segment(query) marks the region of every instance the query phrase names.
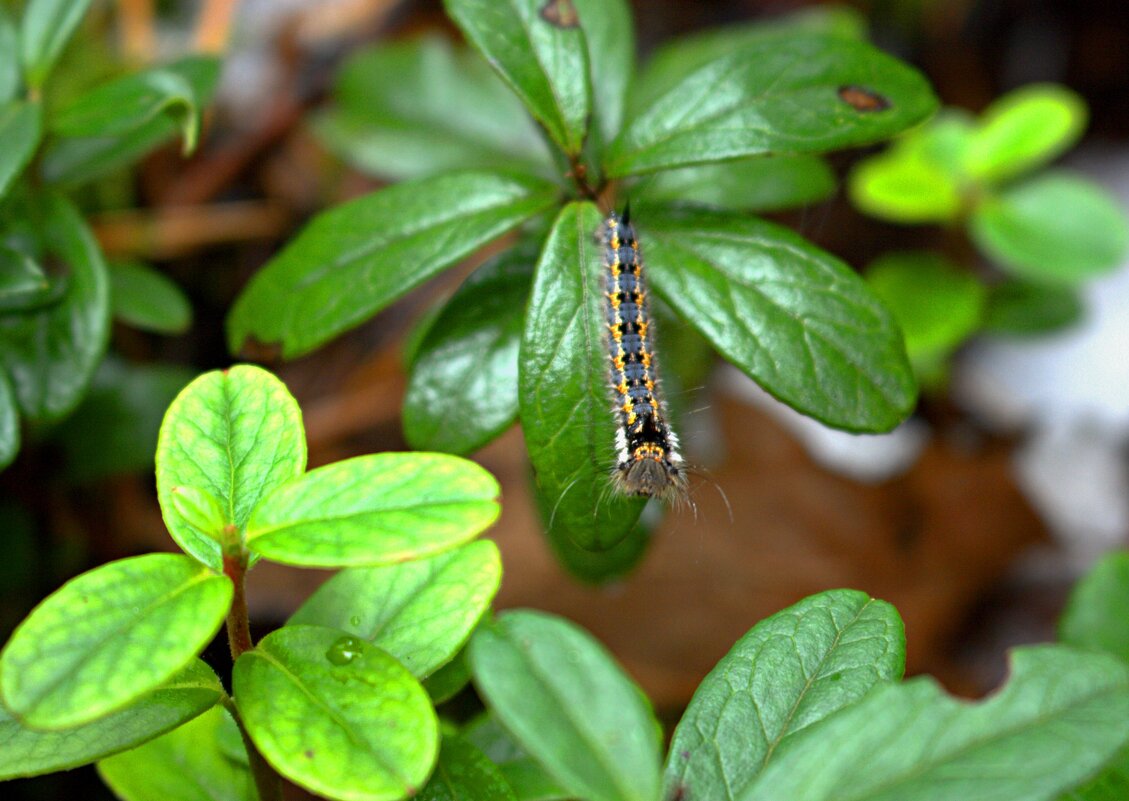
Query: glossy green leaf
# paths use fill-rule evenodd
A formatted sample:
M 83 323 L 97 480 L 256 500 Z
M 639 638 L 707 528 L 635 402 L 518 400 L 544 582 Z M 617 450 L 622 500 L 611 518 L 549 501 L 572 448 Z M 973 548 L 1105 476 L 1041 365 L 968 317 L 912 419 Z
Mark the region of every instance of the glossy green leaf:
M 867 283 L 893 314 L 904 334 L 907 352 L 912 362 L 919 358 L 930 358 L 946 354 L 960 345 L 979 328 L 984 311 L 988 291 L 971 273 L 962 270 L 937 253 L 922 252 L 893 252 L 881 257 L 870 265 L 866 274 Z
M 866 22 L 860 13 L 846 6 L 811 6 L 797 12 L 752 23 L 727 25 L 678 37 L 660 46 L 647 60 L 632 88 L 629 99 L 630 116 L 635 115 L 649 107 L 660 97 L 676 86 L 690 73 L 723 56 L 778 38 L 812 35 L 860 40 L 865 38 Z
M 0 656 L 0 693 L 7 709 L 23 723 L 37 728 L 60 729 L 87 723 L 121 708 L 165 682 L 187 664 L 215 634 L 229 609 L 233 589 L 229 578 L 212 573 L 185 556 L 174 554 L 151 554 L 112 562 L 74 578 L 38 605 L 17 628 Z
M 484 713 L 463 730 L 462 735 L 485 754 L 496 764 L 513 790 L 518 801 L 562 801 L 571 797 L 545 770 L 542 766 L 528 755 L 491 713 Z
M 638 223 L 652 286 L 722 354 L 782 402 L 833 427 L 861 431 L 885 431 L 897 425 L 912 408 L 916 398 L 916 386 L 905 355 L 901 333 L 890 314 L 852 270 L 791 231 L 769 223 L 733 214 L 668 211 Z
M 773 211 L 814 203 L 829 197 L 836 189 L 836 178 L 827 163 L 817 156 L 797 155 L 774 157 L 757 157 L 716 164 L 707 164 L 661 172 L 643 179 L 631 196 L 633 207 L 654 203 L 697 204 L 725 208 L 759 211 Z
M 531 114 L 566 153 L 579 154 L 586 137 L 591 101 L 587 44 L 572 3 L 557 0 L 443 0 L 446 11 L 468 40 L 485 58 L 521 100 Z
M 849 175 L 848 187 L 852 203 L 861 211 L 877 218 L 905 224 L 936 223 L 946 222 L 956 219 L 962 211 L 962 191 L 955 175 L 933 161 L 901 154 L 896 151 L 862 161 Z
M 0 469 L 7 467 L 15 458 L 19 450 L 21 438 L 19 417 L 15 394 L 5 373 L 0 372 Z
M 1081 653 L 1059 645 L 1015 650 L 1012 659 L 1012 676 L 1002 690 L 980 703 L 972 704 L 948 697 L 932 679 L 918 678 L 900 685 L 881 685 L 856 704 L 800 732 L 775 755 L 751 787 L 739 797 L 744 801 L 813 801 L 825 799 L 839 801 L 966 801 L 974 797 L 999 801 L 1047 801 L 1090 776 L 1129 741 L 1129 667 L 1104 654 Z
M 110 265 L 112 311 L 115 318 L 140 329 L 160 333 L 175 334 L 185 332 L 191 324 L 192 314 L 191 305 L 181 289 L 168 277 L 148 266 L 137 262 L 119 262 Z
M 1080 321 L 1085 312 L 1082 301 L 1075 289 L 1064 285 L 1050 285 L 1013 280 L 991 287 L 982 327 L 987 332 L 1003 335 L 1039 335 L 1054 332 Z
M 614 465 L 615 422 L 610 410 L 609 371 L 603 305 L 603 279 L 595 236 L 603 217 L 591 203 L 573 203 L 562 209 L 547 240 L 537 266 L 519 358 L 519 402 L 522 427 L 533 470 L 539 505 L 550 540 L 570 542 L 593 551 L 609 549 L 627 536 L 642 510 L 644 501 L 611 496 L 608 469 Z
M 637 521 L 617 543 L 602 550 L 592 550 L 571 540 L 569 529 L 557 529 L 550 539 L 550 545 L 557 560 L 572 576 L 583 582 L 595 585 L 609 584 L 625 577 L 641 562 L 651 541 L 652 528 L 664 514 L 660 506 L 653 504 L 645 507 Z M 539 495 L 538 501 L 543 520 L 548 520 L 554 515 L 546 497 Z
M 41 171 L 45 179 L 53 183 L 70 186 L 86 183 L 112 172 L 129 166 L 163 143 L 175 137 L 180 131 L 177 121 L 168 115 L 158 115 L 140 125 L 113 136 L 75 137 L 58 138 L 49 143 L 43 156 Z M 191 56 L 163 66 L 162 70 L 183 78 L 191 88 L 198 109 L 205 107 L 212 97 L 219 78 L 220 60 L 211 56 Z
M 1064 171 L 1052 171 L 1003 190 L 998 195 L 986 198 L 974 211 L 970 221 L 970 231 L 977 245 L 991 258 L 1017 276 L 1039 281 L 1078 283 L 1117 267 L 1125 256 L 1129 241 L 1129 227 L 1124 210 L 1113 196 L 1092 182 Z
M 594 126 L 601 136 L 603 142 L 611 142 L 622 127 L 629 86 L 632 81 L 635 63 L 635 36 L 630 4 L 625 0 L 571 0 L 584 32 L 590 64 Z
M 255 649 L 240 656 L 233 673 L 234 695 L 244 723 L 258 750 L 280 774 L 315 794 L 353 801 L 391 801 L 416 792 L 426 781 L 439 751 L 438 723 L 426 692 L 404 667 L 391 656 L 364 641 L 334 630 L 311 626 L 286 626 L 265 637 Z
M 693 72 L 634 119 L 609 150 L 605 166 L 610 176 L 620 176 L 759 154 L 809 153 L 871 143 L 888 137 L 927 117 L 938 105 L 925 79 L 911 68 L 861 42 L 827 37 L 796 36 L 768 38 L 716 59 Z
M 760 622 L 738 641 L 698 687 L 673 736 L 665 772 L 664 799 L 682 791 L 684 797 L 732 801 L 739 797 L 790 736 L 858 700 L 879 683 L 899 680 L 905 665 L 905 637 L 902 623 L 894 607 L 854 590 L 834 590 L 810 597 Z
M 239 365 L 224 371 L 209 372 L 196 379 L 180 393 L 169 408 L 160 429 L 156 457 L 157 490 L 164 520 L 173 538 L 183 550 L 215 570 L 223 570 L 221 543 L 212 535 L 189 524 L 176 509 L 172 495 L 179 486 L 205 491 L 224 505 L 228 523 L 242 534 L 254 507 L 279 486 L 304 474 L 307 447 L 299 407 L 282 382 L 270 373 L 255 366 Z
M 7 9 L 0 6 L 0 107 L 15 98 L 19 92 L 22 80 L 22 72 L 19 57 L 19 34 Z
M 554 779 L 572 795 L 592 801 L 653 801 L 659 797 L 659 746 L 654 718 L 643 694 L 602 647 L 588 633 L 561 618 L 522 609 L 501 614 L 494 623 L 479 627 L 471 641 L 468 654 L 476 685 L 492 711 L 526 751 L 537 759 Z
M 65 280 L 52 283 L 39 264 L 28 254 L 14 247 L 0 244 L 0 312 L 33 310 L 60 301 L 66 290 Z
M 122 801 L 259 801 L 248 765 L 229 760 L 218 746 L 217 734 L 229 714 L 223 707 L 217 706 L 188 723 L 139 747 L 102 760 L 98 765 L 98 774 Z
M 245 530 L 249 549 L 274 561 L 303 566 L 335 567 L 384 565 L 432 555 L 468 541 L 491 525 L 499 514 L 497 481 L 485 470 L 473 462 L 445 454 L 411 453 L 383 453 L 352 458 L 318 468 L 274 491 L 252 514 Z
M 1105 555 L 1073 589 L 1060 623 L 1059 638 L 1067 644 L 1108 652 L 1129 663 L 1129 552 L 1119 551 Z
M 416 797 L 421 801 L 487 801 L 518 801 L 502 772 L 477 748 L 459 736 L 444 736 L 437 765 L 429 781 Z
M 390 43 L 360 51 L 352 56 L 339 73 L 334 94 L 337 105 L 314 119 L 314 130 L 329 147 L 359 169 L 388 179 L 403 180 L 452 169 L 510 167 L 543 175 L 551 164 L 542 139 L 519 101 L 476 53 L 454 47 L 444 38 L 429 36 L 415 40 Z
M 426 677 L 454 657 L 489 606 L 501 582 L 501 561 L 497 547 L 492 541 L 482 540 L 423 559 L 373 568 L 354 568 L 340 572 L 321 586 L 291 618 L 290 623 L 319 625 L 340 630 L 365 639 L 394 656 L 418 678 Z
M 109 330 L 109 292 L 105 265 L 94 237 L 71 202 L 58 195 L 46 195 L 33 206 L 37 226 L 36 233 L 45 250 L 65 266 L 67 278 L 65 293 L 59 301 L 34 312 L 0 317 L 0 363 L 8 372 L 22 412 L 29 418 L 39 421 L 56 421 L 73 410 L 83 395 L 106 348 Z
M 133 364 L 111 356 L 103 361 L 96 372 L 88 392 L 75 412 L 51 432 L 51 438 L 66 456 L 65 474 L 68 479 L 77 482 L 86 482 L 114 474 L 152 470 L 161 422 L 167 408 L 177 395 L 194 377 L 194 373 L 180 365 L 159 364 Z
M 1088 113 L 1085 101 L 1075 92 L 1063 86 L 1051 84 L 1032 84 L 1008 93 L 990 105 L 983 114 L 979 125 L 971 138 L 965 164 L 968 174 L 981 180 L 996 181 L 1028 171 L 1049 161 L 1073 146 L 1081 136 L 1086 124 Z
M 530 240 L 479 267 L 463 284 L 431 324 L 415 352 L 402 412 L 405 437 L 412 448 L 462 454 L 471 452 L 491 441 L 515 421 L 518 410 L 518 353 L 538 243 Z
M 471 681 L 470 669 L 465 657 L 465 648 L 457 653 L 451 660 L 424 679 L 422 683 L 434 704 L 439 705 L 451 699 L 461 692 Z
M 0 706 L 0 780 L 38 775 L 77 767 L 136 746 L 177 727 L 218 703 L 223 692 L 219 680 L 209 667 L 200 660 L 193 660 L 185 669 L 122 710 L 81 726 L 55 731 L 40 731 L 25 727 Z
M 0 151 L 0 197 L 4 196 L 12 183 L 28 163 L 40 141 L 41 109 L 38 103 L 18 101 L 12 101 L 0 107 L 0 142 L 4 143 Z
M 85 15 L 91 0 L 30 0 L 23 12 L 21 34 L 21 51 L 26 83 L 33 89 L 41 88 L 61 53 Z
M 1126 748 L 1116 757 L 1098 774 L 1081 786 L 1060 796 L 1059 801 L 1122 801 L 1129 796 L 1129 748 Z
M 54 134 L 69 137 L 116 137 L 135 131 L 159 116 L 168 116 L 178 125 L 184 144 L 184 153 L 189 155 L 195 148 L 201 121 L 201 111 L 189 81 L 175 70 L 158 68 L 119 78 L 98 86 L 59 109 L 51 118 L 51 129 Z
M 432 275 L 464 258 L 488 242 L 553 204 L 557 191 L 552 185 L 529 177 L 482 172 L 460 172 L 399 184 L 341 205 L 318 216 L 252 279 L 237 301 L 228 320 L 229 347 L 236 352 L 247 337 L 281 344 L 283 356 L 292 357 L 307 352 L 363 321 Z

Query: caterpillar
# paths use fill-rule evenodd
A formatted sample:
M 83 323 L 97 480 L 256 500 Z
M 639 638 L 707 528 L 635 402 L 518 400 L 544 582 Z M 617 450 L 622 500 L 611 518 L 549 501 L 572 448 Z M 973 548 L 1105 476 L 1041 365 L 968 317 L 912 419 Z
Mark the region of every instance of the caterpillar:
M 657 366 L 653 349 L 653 326 L 648 313 L 641 252 L 630 218 L 630 208 L 626 205 L 621 216 L 612 211 L 603 223 L 597 237 L 602 245 L 605 271 L 605 302 L 610 381 L 615 400 L 614 414 L 616 419 L 615 447 L 617 460 L 611 476 L 613 488 L 624 495 L 655 497 L 671 502 L 681 501 L 686 495 L 687 479 L 677 437 L 667 422 L 667 411 L 659 393 Z

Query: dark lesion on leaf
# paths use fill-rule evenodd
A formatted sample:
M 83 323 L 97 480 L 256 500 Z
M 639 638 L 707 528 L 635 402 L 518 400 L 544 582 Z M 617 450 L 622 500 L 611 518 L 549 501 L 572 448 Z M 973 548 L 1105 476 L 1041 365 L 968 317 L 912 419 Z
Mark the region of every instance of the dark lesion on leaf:
M 540 17 L 550 24 L 563 29 L 575 28 L 579 26 L 579 16 L 571 0 L 547 0 L 540 9 Z
M 838 90 L 838 97 L 857 111 L 865 113 L 887 110 L 893 105 L 885 96 L 868 88 L 857 85 L 843 85 Z

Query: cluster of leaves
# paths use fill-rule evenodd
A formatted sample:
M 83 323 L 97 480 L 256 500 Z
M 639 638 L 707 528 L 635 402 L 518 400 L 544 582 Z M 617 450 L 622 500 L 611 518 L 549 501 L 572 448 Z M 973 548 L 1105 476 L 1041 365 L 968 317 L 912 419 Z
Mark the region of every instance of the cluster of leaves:
M 809 202 L 834 186 L 819 152 L 879 141 L 920 121 L 937 107 L 927 83 L 917 72 L 862 42 L 854 16 L 834 13 L 712 32 L 667 46 L 635 75 L 633 26 L 624 0 L 446 0 L 447 12 L 476 52 L 460 51 L 435 38 L 395 44 L 360 53 L 342 70 L 336 108 L 314 122 L 328 144 L 362 167 L 402 183 L 321 213 L 249 283 L 228 317 L 229 345 L 236 352 L 248 338 L 278 345 L 284 358 L 306 354 L 510 230 L 509 249 L 480 267 L 433 316 L 415 351 L 404 411 L 405 431 L 413 447 L 465 454 L 489 441 L 520 417 L 549 538 L 570 567 L 590 576 L 613 571 L 639 552 L 641 500 L 608 497 L 607 472 L 613 462 L 613 421 L 608 413 L 601 275 L 593 237 L 603 216 L 593 200 L 630 194 L 652 289 L 713 348 L 782 401 L 834 427 L 859 431 L 889 430 L 914 407 L 916 388 L 896 325 L 885 308 L 847 266 L 790 231 L 749 214 Z M 603 551 L 609 560 L 596 565 L 588 551 Z
M 70 196 L 74 189 L 127 166 L 179 133 L 190 152 L 198 136 L 201 109 L 212 93 L 218 74 L 218 62 L 211 58 L 197 57 L 113 79 L 73 94 L 55 87 L 54 68 L 90 6 L 90 0 L 29 0 L 18 22 L 0 5 L 0 211 L 0 468 L 10 464 L 20 448 L 22 427 L 55 423 L 70 414 L 84 397 L 107 348 L 111 316 L 140 328 L 166 333 L 181 331 L 190 323 L 190 309 L 178 287 L 150 267 L 133 263 L 107 265 L 98 245 Z M 161 380 L 143 372 L 133 377 L 168 403 Z M 109 442 L 90 449 L 107 453 Z
M 36 775 L 96 761 L 102 778 L 124 801 L 163 801 L 167 798 L 248 801 L 279 798 L 278 774 L 322 796 L 353 801 L 475 799 L 495 801 L 667 801 L 674 798 L 817 801 L 950 800 L 989 796 L 1000 801 L 1095 801 L 1126 785 L 1129 705 L 1129 651 L 1124 612 L 1129 590 L 1129 563 L 1123 554 L 1102 566 L 1078 591 L 1063 625 L 1064 640 L 1114 656 L 1055 644 L 1016 651 L 1011 678 L 999 693 L 978 705 L 957 702 L 926 677 L 903 682 L 904 628 L 895 608 L 855 590 L 835 590 L 812 596 L 754 626 L 702 682 L 674 733 L 664 763 L 662 731 L 643 693 L 590 635 L 562 618 L 525 609 L 487 616 L 502 574 L 496 545 L 472 539 L 496 518 L 498 485 L 482 468 L 453 455 L 427 453 L 364 455 L 308 472 L 299 407 L 277 379 L 257 367 L 201 375 L 174 401 L 161 428 L 156 480 L 165 522 L 184 554 L 152 554 L 109 563 L 71 580 L 34 609 L 0 653 L 0 778 Z M 246 630 L 243 576 L 261 558 L 298 566 L 343 567 L 277 629 L 253 645 Z M 231 695 L 198 655 L 226 618 L 234 663 Z M 444 717 L 442 704 L 472 680 L 487 710 L 462 726 Z
M 947 358 L 964 340 L 981 331 L 999 334 L 1033 334 L 1054 331 L 1076 320 L 1082 310 L 1076 286 L 1121 264 L 1129 247 L 1129 224 L 1117 201 L 1093 182 L 1062 168 L 1040 169 L 1073 146 L 1083 132 L 1088 112 L 1084 100 L 1063 86 L 1035 84 L 1010 92 L 988 107 L 978 119 L 959 109 L 947 109 L 927 124 L 904 135 L 887 151 L 861 163 L 850 177 L 850 193 L 857 207 L 871 215 L 899 223 L 928 223 L 963 227 L 978 250 L 1001 274 L 987 281 L 940 254 L 925 252 L 890 253 L 873 263 L 866 274 L 872 287 L 894 311 L 906 335 L 907 350 L 920 376 L 935 383 L 944 379 Z

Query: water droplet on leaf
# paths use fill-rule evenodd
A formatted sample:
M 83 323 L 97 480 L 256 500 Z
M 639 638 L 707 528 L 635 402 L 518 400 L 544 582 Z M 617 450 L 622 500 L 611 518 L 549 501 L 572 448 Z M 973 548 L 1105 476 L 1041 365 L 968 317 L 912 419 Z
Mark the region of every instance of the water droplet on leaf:
M 359 626 L 361 622 L 361 619 L 359 615 L 353 615 L 350 619 L 350 624 L 355 627 Z
M 362 641 L 356 637 L 346 636 L 338 639 L 330 646 L 326 653 L 326 658 L 332 663 L 339 666 L 348 664 L 361 654 L 362 645 Z

